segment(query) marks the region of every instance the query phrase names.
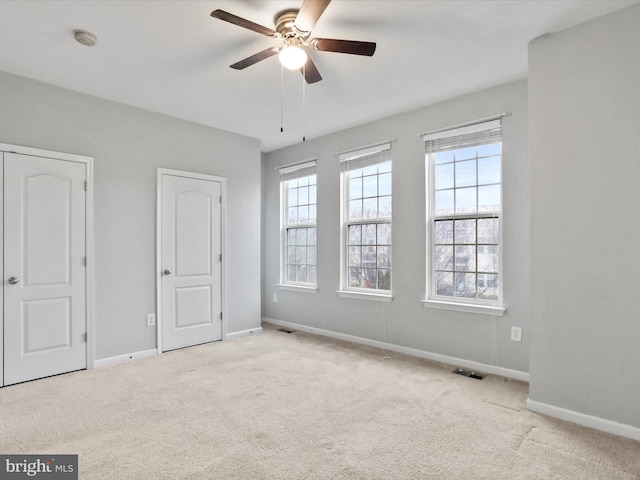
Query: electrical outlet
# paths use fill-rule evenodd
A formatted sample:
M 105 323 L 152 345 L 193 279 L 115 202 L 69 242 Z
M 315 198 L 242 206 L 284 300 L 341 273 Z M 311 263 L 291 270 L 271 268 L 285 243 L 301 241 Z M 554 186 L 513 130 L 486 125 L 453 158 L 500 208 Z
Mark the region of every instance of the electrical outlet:
M 156 321 L 155 314 L 147 314 L 147 326 L 152 327 L 150 326 L 154 326 Z
M 522 338 L 522 328 L 520 327 L 512 326 L 511 333 L 511 339 L 512 341 L 521 342 Z
M 273 297 L 273 303 L 277 303 L 278 301 L 277 293 L 276 295 L 274 292 Z

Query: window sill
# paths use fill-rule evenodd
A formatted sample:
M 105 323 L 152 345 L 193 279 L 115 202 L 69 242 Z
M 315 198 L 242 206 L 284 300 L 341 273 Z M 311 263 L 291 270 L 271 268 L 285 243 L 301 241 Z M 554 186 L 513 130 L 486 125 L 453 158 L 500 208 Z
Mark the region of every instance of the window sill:
M 296 291 L 306 293 L 317 293 L 318 289 L 316 286 L 293 285 L 291 284 L 277 284 L 277 287 L 282 290 Z
M 494 316 L 503 316 L 506 310 L 503 306 L 496 306 L 473 304 L 451 302 L 447 301 L 431 300 L 422 300 L 423 306 L 426 308 L 430 308 L 456 311 Z
M 340 297 L 347 298 L 351 298 L 365 300 L 369 300 L 383 302 L 392 302 L 393 296 L 390 294 L 372 293 L 366 292 L 350 291 L 340 290 L 336 292 Z

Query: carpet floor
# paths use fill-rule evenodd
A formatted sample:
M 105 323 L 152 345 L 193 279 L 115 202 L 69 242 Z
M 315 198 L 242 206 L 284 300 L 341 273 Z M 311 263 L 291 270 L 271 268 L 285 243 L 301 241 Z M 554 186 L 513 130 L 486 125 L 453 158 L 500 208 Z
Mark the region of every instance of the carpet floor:
M 640 443 L 526 411 L 528 384 L 495 376 L 479 380 L 452 374 L 453 367 L 393 353 L 387 359 L 380 350 L 298 332 L 287 334 L 265 324 L 264 332 L 230 341 L 197 346 L 123 364 L 67 374 L 11 386 L 0 389 L 0 454 L 79 454 L 79 478 L 83 480 L 335 479 L 626 479 L 640 480 Z

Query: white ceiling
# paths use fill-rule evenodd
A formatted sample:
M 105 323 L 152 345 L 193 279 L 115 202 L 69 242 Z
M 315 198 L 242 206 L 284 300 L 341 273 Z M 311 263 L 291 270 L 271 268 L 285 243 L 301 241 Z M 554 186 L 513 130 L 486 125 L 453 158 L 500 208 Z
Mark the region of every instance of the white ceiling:
M 136 1 L 100 0 L 53 1 L 1 0 L 0 5 L 0 70 L 259 139 L 264 152 L 300 142 L 304 132 L 308 139 L 527 76 L 527 43 L 545 33 L 555 32 L 634 4 L 639 0 L 428 0 L 333 0 L 313 29 L 312 36 L 377 42 L 376 53 L 372 58 L 328 52 L 313 52 L 312 57 L 324 79 L 305 88 L 306 104 L 303 116 L 301 74 L 285 70 L 283 90 L 277 56 L 240 71 L 228 68 L 232 63 L 278 43 L 274 40 L 209 16 L 214 9 L 222 9 L 274 29 L 273 16 L 285 8 L 299 8 L 303 0 Z M 75 42 L 71 31 L 84 28 L 98 36 L 98 44 L 90 49 Z M 283 95 L 284 133 L 280 133 L 282 89 Z

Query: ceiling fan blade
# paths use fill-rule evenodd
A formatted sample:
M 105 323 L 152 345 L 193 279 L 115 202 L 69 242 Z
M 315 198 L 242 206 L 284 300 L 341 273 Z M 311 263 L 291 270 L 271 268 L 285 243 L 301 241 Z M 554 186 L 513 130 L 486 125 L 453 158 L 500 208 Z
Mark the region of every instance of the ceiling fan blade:
M 316 50 L 352 54 L 368 56 L 373 56 L 376 49 L 376 43 L 372 42 L 366 42 L 347 40 L 317 38 L 310 41 L 309 45 Z
M 279 35 L 276 31 L 235 15 L 219 9 L 216 9 L 211 14 L 212 17 L 228 22 L 264 35 L 272 37 L 278 37 Z
M 310 32 L 330 2 L 332 0 L 305 0 L 300 9 L 295 20 L 294 25 L 297 30 L 303 32 Z
M 322 77 L 310 56 L 309 55 L 306 64 L 300 70 L 303 74 L 307 83 L 312 84 L 322 80 Z
M 278 49 L 274 47 L 271 47 L 255 54 L 229 66 L 234 69 L 241 70 L 261 61 L 270 57 L 278 53 Z

